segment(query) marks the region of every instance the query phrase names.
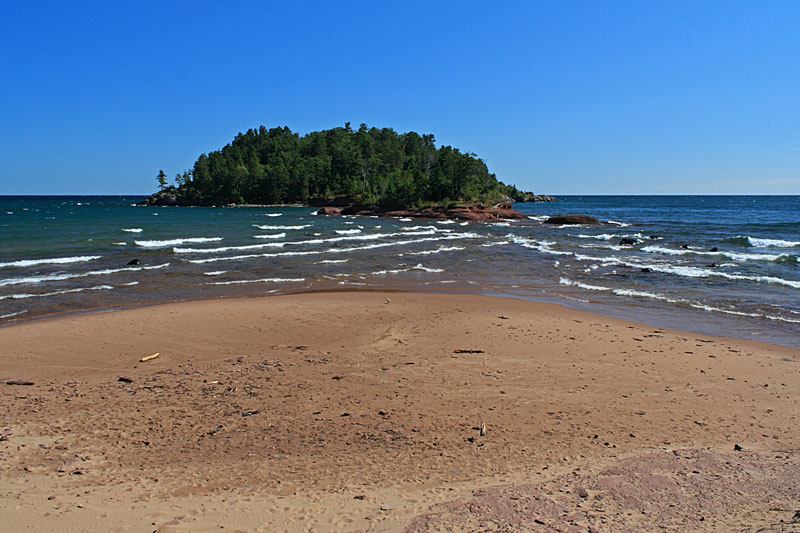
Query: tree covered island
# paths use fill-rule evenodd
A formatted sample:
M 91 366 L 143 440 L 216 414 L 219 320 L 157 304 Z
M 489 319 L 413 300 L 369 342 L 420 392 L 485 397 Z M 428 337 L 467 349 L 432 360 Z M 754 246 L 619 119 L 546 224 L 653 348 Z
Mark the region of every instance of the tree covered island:
M 302 137 L 286 127 L 252 129 L 237 135 L 233 141 L 220 150 L 200 155 L 192 169 L 176 176 L 174 185 L 169 185 L 162 170 L 157 178 L 161 189 L 142 203 L 149 205 L 191 205 L 195 206 L 289 204 L 333 205 L 345 203 L 353 207 L 382 210 L 403 209 L 418 211 L 426 209 L 496 204 L 502 202 L 547 200 L 500 182 L 476 154 L 463 152 L 450 146 L 436 147 L 434 135 L 420 135 L 414 132 L 399 134 L 390 128 L 369 128 L 363 123 L 356 131 L 347 123 L 342 127 L 310 133 Z

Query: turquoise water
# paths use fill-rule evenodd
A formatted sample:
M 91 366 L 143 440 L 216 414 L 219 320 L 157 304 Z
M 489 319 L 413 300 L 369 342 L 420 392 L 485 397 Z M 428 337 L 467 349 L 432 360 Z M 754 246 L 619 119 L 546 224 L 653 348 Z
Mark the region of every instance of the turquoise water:
M 314 216 L 312 208 L 158 208 L 134 206 L 140 197 L 0 197 L 0 325 L 57 314 L 181 300 L 317 290 L 379 288 L 485 293 L 545 301 L 666 327 L 747 338 L 800 347 L 800 196 L 615 196 L 561 197 L 557 203 L 515 205 L 530 218 L 525 221 L 488 223 L 446 223 L 417 220 Z M 553 227 L 540 222 L 555 214 L 589 214 L 605 222 L 602 226 Z M 635 239 L 634 246 L 620 246 L 621 238 Z

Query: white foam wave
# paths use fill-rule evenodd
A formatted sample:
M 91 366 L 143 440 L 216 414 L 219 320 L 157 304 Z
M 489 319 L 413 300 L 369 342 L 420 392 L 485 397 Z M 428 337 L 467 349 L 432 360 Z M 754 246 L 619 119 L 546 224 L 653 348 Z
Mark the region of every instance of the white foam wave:
M 299 230 L 308 228 L 312 226 L 312 224 L 298 225 L 261 225 L 253 224 L 253 226 L 263 230 Z
M 553 250 L 550 246 L 555 243 L 549 242 L 540 242 L 530 239 L 512 234 L 508 234 L 506 237 L 514 243 L 523 246 L 523 247 L 532 249 L 553 255 L 568 255 L 566 256 L 574 255 L 572 252 Z
M 616 238 L 619 236 L 612 234 L 587 235 L 585 234 L 579 234 L 575 237 L 586 239 L 609 240 Z
M 0 300 L 7 299 L 25 299 L 37 297 L 46 297 L 67 294 L 77 293 L 86 291 L 107 290 L 115 289 L 114 287 L 109 285 L 98 285 L 96 286 L 63 290 L 44 293 L 25 293 L 0 296 Z
M 749 237 L 748 235 L 747 239 L 750 245 L 754 247 L 800 247 L 800 241 L 790 241 L 775 239 L 768 239 Z
M 267 234 L 255 235 L 252 237 L 259 239 L 275 239 L 282 238 L 286 237 L 286 232 L 281 232 L 283 233 L 273 234 Z
M 582 283 L 583 282 L 573 281 L 563 277 L 559 279 L 559 283 L 563 285 L 573 286 L 587 290 L 610 292 L 619 295 L 626 296 L 647 298 L 675 303 L 680 301 L 658 294 L 630 289 L 618 289 Z
M 450 251 L 460 251 L 465 249 L 464 247 L 456 246 L 441 246 L 437 248 L 432 250 L 427 250 L 415 252 L 408 252 L 399 254 L 399 256 L 405 256 L 428 255 L 436 254 Z
M 383 270 L 371 272 L 372 275 L 378 275 L 395 274 L 415 270 L 419 270 L 431 273 L 440 273 L 445 271 L 442 269 L 432 268 L 426 267 L 421 264 L 416 265 L 403 268 L 388 270 Z
M 356 235 L 348 235 L 323 239 L 309 239 L 276 243 L 270 243 L 254 245 L 233 246 L 214 248 L 173 248 L 174 253 L 216 253 L 237 250 L 243 251 L 269 247 L 282 247 L 285 245 L 315 245 L 351 241 L 376 240 L 385 238 L 413 236 L 432 235 L 436 233 L 435 231 L 417 231 L 415 232 L 362 234 Z M 465 233 L 459 235 L 468 235 Z
M 349 261 L 349 259 L 339 259 L 335 260 L 322 260 L 317 262 L 317 264 L 334 264 L 345 263 Z
M 122 272 L 128 272 L 159 269 L 169 266 L 170 263 L 153 266 L 137 267 L 130 267 L 114 269 L 107 269 L 80 273 L 64 274 L 57 274 L 41 276 L 33 276 L 18 278 L 0 279 L 0 286 L 5 286 L 23 284 L 32 284 L 53 281 L 59 281 L 82 277 L 106 275 Z
M 529 214 L 528 219 L 539 221 L 543 221 L 548 219 L 551 217 L 548 215 L 530 215 Z
M 412 219 L 410 218 L 400 218 L 397 220 L 404 222 L 412 222 Z
M 510 227 L 511 224 L 507 222 L 495 222 L 497 223 L 493 223 L 489 224 L 492 226 L 501 227 Z
M 452 220 L 440 220 L 435 222 L 438 224 L 447 225 L 456 223 Z
M 359 251 L 395 246 L 401 246 L 426 242 L 446 240 L 476 238 L 480 236 L 473 233 L 460 233 L 458 234 L 448 234 L 435 237 L 431 237 L 416 239 L 401 240 L 360 246 L 355 246 L 344 248 L 332 248 L 323 250 L 303 251 L 294 251 L 275 253 L 253 254 L 249 254 L 233 256 L 215 257 L 206 259 L 200 259 L 186 260 L 190 263 L 199 264 L 213 262 L 245 259 L 275 257 L 300 256 L 316 255 L 328 253 L 332 254 L 349 253 Z
M 271 283 L 290 282 L 300 282 L 305 281 L 305 278 L 263 278 L 265 279 L 245 280 L 241 280 L 218 282 L 208 282 L 207 285 L 225 285 L 240 284 L 259 283 L 263 283 L 267 282 Z
M 29 310 L 23 310 L 23 311 L 12 313 L 4 315 L 0 315 L 0 319 L 10 318 L 16 316 L 26 313 Z
M 134 241 L 135 244 L 141 247 L 148 248 L 160 248 L 174 246 L 189 243 L 199 243 L 221 241 L 223 237 L 198 237 L 194 238 L 183 238 L 164 240 L 156 240 Z
M 122 228 L 121 231 L 135 233 L 140 233 L 144 230 L 141 228 Z
M 443 231 L 435 226 L 426 225 L 428 226 L 418 225 L 416 226 L 409 226 L 401 228 L 402 231 L 416 231 L 420 230 L 435 231 Z
M 620 227 L 629 227 L 632 225 L 627 223 L 614 221 L 612 220 L 608 220 L 607 223 L 619 226 Z
M 268 248 L 281 248 L 287 243 L 281 242 L 275 242 L 273 243 L 268 243 L 251 245 L 233 246 L 210 248 L 183 248 L 173 247 L 173 253 L 180 254 L 197 253 L 202 254 L 219 253 L 231 251 L 237 251 L 252 250 Z
M 209 276 L 216 276 L 221 275 L 227 273 L 227 271 L 223 270 L 219 270 L 221 271 L 215 271 L 205 272 L 204 275 Z
M 342 235 L 353 235 L 361 233 L 361 229 L 347 229 L 345 230 L 335 230 L 336 233 Z
M 121 246 L 127 246 L 128 243 L 124 242 L 113 242 L 112 245 Z
M 263 215 L 270 217 L 278 217 L 282 215 L 282 213 L 266 213 Z
M 22 260 L 0 263 L 0 268 L 17 267 L 27 267 L 45 264 L 66 264 L 84 262 L 95 260 L 100 258 L 102 256 L 75 256 L 73 257 L 51 258 L 24 260 Z
M 616 295 L 645 298 L 675 303 L 684 304 L 696 309 L 733 315 L 758 318 L 765 318 L 771 320 L 800 324 L 800 320 L 791 319 L 780 316 L 724 309 L 682 299 L 671 298 L 663 295 L 630 289 L 616 289 L 607 287 L 592 285 L 570 280 L 562 277 L 558 282 L 564 285 L 573 286 L 587 290 L 610 292 Z
M 483 247 L 491 247 L 505 245 L 511 244 L 511 242 L 509 241 L 494 241 L 492 242 L 487 242 L 480 245 Z
M 776 254 L 750 253 L 744 253 L 725 251 L 716 251 L 716 252 L 685 249 L 674 249 L 657 246 L 645 246 L 640 249 L 641 251 L 666 255 L 684 255 L 688 254 L 710 256 L 721 256 L 726 257 L 732 260 L 742 262 L 754 260 L 759 261 L 776 261 L 788 259 L 790 256 L 786 254 L 774 255 Z

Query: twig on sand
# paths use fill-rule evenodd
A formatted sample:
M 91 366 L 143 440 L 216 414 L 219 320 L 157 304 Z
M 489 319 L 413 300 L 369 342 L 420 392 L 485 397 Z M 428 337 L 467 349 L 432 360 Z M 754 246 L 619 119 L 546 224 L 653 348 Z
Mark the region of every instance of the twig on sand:
M 154 354 L 140 358 L 140 362 L 145 362 L 156 358 L 161 354 L 159 353 L 154 353 Z
M 483 350 L 475 349 L 457 349 L 452 353 L 457 353 L 476 354 L 480 354 L 485 352 Z

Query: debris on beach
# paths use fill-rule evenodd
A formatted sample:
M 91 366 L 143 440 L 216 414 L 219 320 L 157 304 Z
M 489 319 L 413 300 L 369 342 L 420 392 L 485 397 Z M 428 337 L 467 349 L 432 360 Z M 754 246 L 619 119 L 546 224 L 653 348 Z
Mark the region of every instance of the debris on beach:
M 147 356 L 143 357 L 138 361 L 142 362 L 146 362 L 148 361 L 156 358 L 159 357 L 160 353 L 154 353 L 154 354 Z
M 480 354 L 484 353 L 484 351 L 479 349 L 455 349 L 453 353 L 475 354 Z
M 7 382 L 6 380 L 6 385 L 19 386 L 30 386 L 34 385 L 34 382 L 25 380 L 8 380 Z

